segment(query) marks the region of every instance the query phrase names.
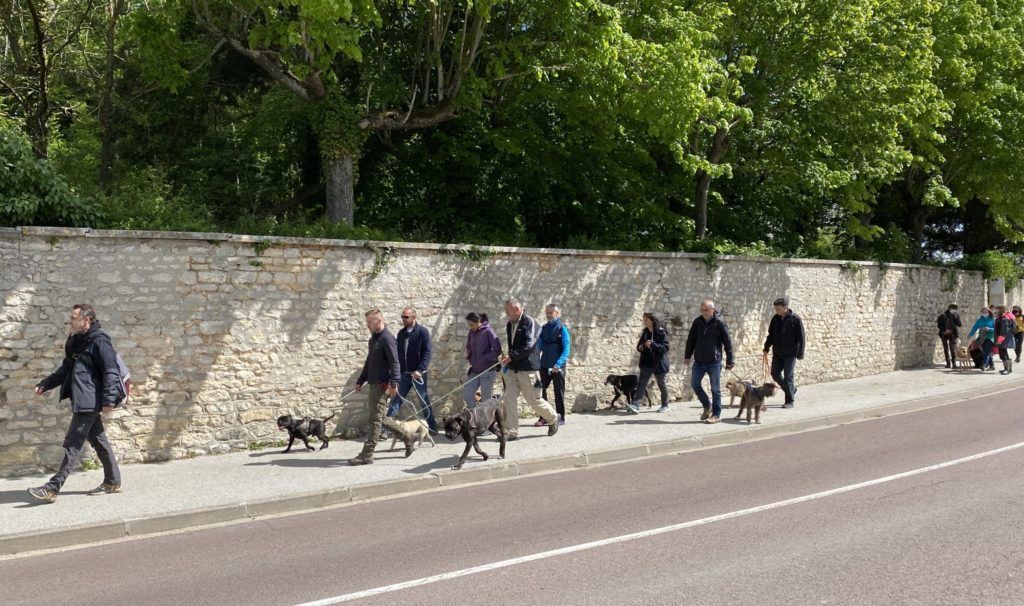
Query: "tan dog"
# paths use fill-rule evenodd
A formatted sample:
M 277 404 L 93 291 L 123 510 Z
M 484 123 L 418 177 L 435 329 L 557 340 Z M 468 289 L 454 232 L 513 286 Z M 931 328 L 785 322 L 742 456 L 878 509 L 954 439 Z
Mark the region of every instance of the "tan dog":
M 969 350 L 967 346 L 958 346 L 956 349 L 956 354 L 955 367 L 968 369 L 973 366 L 973 362 L 971 358 Z
M 399 421 L 398 424 L 401 425 L 405 432 L 413 436 L 416 447 L 421 447 L 424 439 L 427 439 L 433 447 L 435 442 L 430 434 L 426 422 L 416 419 L 405 421 Z M 394 451 L 397 442 L 399 438 L 395 434 L 390 450 Z
M 734 407 L 736 398 L 741 398 L 741 402 L 746 390 L 746 385 L 742 382 L 736 379 L 728 379 L 725 385 L 730 396 L 730 400 L 728 408 Z

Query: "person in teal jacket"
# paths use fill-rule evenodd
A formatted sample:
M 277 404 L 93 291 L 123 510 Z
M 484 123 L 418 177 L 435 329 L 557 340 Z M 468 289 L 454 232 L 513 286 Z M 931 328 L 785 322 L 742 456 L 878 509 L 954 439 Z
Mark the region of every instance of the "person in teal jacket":
M 972 327 L 967 339 L 970 339 L 978 332 L 978 338 L 981 344 L 983 357 L 982 368 L 983 371 L 994 370 L 994 366 L 992 358 L 992 352 L 994 345 L 994 328 L 995 322 L 990 309 L 986 308 L 982 308 L 981 314 Z
M 540 370 L 542 385 L 542 397 L 547 400 L 547 387 L 553 387 L 556 411 L 558 415 L 558 423 L 563 426 L 565 422 L 565 406 L 564 402 L 565 390 L 566 366 L 570 351 L 570 338 L 568 330 L 560 320 L 561 313 L 559 307 L 554 304 L 548 304 L 544 310 L 548 321 L 541 329 L 541 333 L 538 345 L 541 350 L 541 366 Z M 542 417 L 534 425 L 539 427 L 548 424 Z

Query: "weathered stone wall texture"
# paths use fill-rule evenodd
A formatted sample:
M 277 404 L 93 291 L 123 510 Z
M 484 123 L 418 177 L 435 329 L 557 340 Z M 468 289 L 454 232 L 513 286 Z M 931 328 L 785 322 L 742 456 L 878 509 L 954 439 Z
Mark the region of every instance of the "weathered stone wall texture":
M 366 421 L 365 399 L 338 400 L 359 372 L 367 348 L 363 311 L 380 306 L 394 331 L 403 305 L 415 306 L 436 344 L 430 386 L 438 408 L 462 407 L 459 392 L 436 402 L 464 379 L 465 313 L 488 312 L 504 343 L 503 300 L 517 295 L 535 318 L 542 319 L 544 303 L 560 303 L 573 338 L 566 399 L 573 411 L 592 411 L 611 398 L 603 379 L 609 374 L 635 372 L 638 356 L 634 350 L 643 312 L 650 310 L 665 318 L 671 332 L 672 396 L 692 399 L 681 361 L 687 332 L 703 298 L 715 298 L 736 339 L 739 376 L 760 377 L 760 353 L 775 297 L 786 294 L 807 324 L 807 357 L 797 368 L 800 383 L 831 381 L 929 364 L 942 357 L 934 324 L 936 314 L 954 300 L 965 310 L 982 306 L 986 285 L 979 274 L 920 267 L 812 261 L 729 258 L 709 259 L 698 255 L 464 248 L 422 245 L 274 239 L 208 234 L 174 234 L 23 228 L 0 231 L 0 476 L 37 471 L 58 464 L 69 411 L 55 393 L 35 398 L 32 387 L 60 364 L 68 307 L 78 302 L 91 302 L 132 371 L 137 391 L 128 408 L 107 417 L 108 431 L 121 458 L 131 463 L 220 453 L 279 438 L 273 420 L 278 414 L 326 414 L 336 410 L 335 431 L 355 437 Z

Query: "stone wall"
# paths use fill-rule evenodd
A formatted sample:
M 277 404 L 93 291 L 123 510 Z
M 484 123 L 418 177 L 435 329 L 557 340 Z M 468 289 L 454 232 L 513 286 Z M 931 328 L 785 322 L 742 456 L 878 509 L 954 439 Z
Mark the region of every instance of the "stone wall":
M 415 306 L 436 341 L 431 389 L 436 399 L 455 387 L 464 377 L 465 313 L 488 312 L 503 337 L 502 302 L 511 295 L 519 296 L 532 316 L 542 316 L 545 302 L 559 302 L 573 337 L 566 401 L 577 412 L 593 410 L 610 399 L 604 376 L 634 371 L 638 357 L 634 350 L 643 311 L 651 310 L 666 318 L 672 337 L 670 385 L 674 396 L 693 398 L 681 371 L 686 333 L 703 297 L 715 298 L 737 341 L 738 374 L 755 378 L 760 372 L 760 353 L 774 297 L 785 293 L 805 320 L 809 344 L 797 377 L 804 383 L 836 380 L 932 363 L 939 354 L 933 319 L 951 300 L 970 310 L 984 303 L 985 284 L 979 274 L 910 266 L 743 258 L 707 258 L 700 255 L 462 247 L 186 234 L 19 228 L 0 231 L 0 476 L 36 471 L 59 462 L 68 409 L 55 396 L 33 397 L 33 385 L 59 365 L 65 334 L 64 320 L 72 303 L 91 302 L 131 369 L 138 392 L 128 408 L 109 416 L 108 429 L 120 456 L 130 463 L 220 453 L 279 438 L 272 420 L 281 413 L 322 414 L 337 410 L 336 431 L 354 436 L 367 418 L 362 400 L 340 405 L 341 391 L 356 378 L 365 354 L 364 310 L 380 306 L 394 330 L 403 304 Z M 441 409 L 462 405 L 457 394 L 434 403 Z

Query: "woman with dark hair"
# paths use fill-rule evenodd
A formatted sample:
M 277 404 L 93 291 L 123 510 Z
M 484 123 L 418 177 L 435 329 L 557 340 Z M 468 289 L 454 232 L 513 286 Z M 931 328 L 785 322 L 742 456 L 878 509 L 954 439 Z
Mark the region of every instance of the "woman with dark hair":
M 639 402 L 645 396 L 648 383 L 653 376 L 656 380 L 661 394 L 661 405 L 657 412 L 668 412 L 668 389 L 666 378 L 669 368 L 668 352 L 669 348 L 668 334 L 661 322 L 653 313 L 648 312 L 643 315 L 644 328 L 635 349 L 640 353 L 640 370 L 637 390 L 632 401 L 627 405 L 627 410 L 634 414 L 639 414 Z
M 983 356 L 981 366 L 982 371 L 994 370 L 992 359 L 992 350 L 994 346 L 994 320 L 990 309 L 983 307 L 980 316 L 975 322 L 968 336 L 969 339 L 977 333 L 980 347 Z
M 476 408 L 475 394 L 478 389 L 481 393 L 481 401 L 486 400 L 492 397 L 493 387 L 497 374 L 496 368 L 501 351 L 501 345 L 497 335 L 489 323 L 487 315 L 471 312 L 465 317 L 469 330 L 466 347 L 466 358 L 469 363 L 468 380 L 463 390 L 463 396 L 467 407 Z
M 999 374 L 1007 375 L 1012 373 L 1013 359 L 1009 356 L 1010 352 L 1015 350 L 1015 339 L 1016 325 L 1015 316 L 1011 313 L 1007 312 L 1005 306 L 1000 305 L 996 309 L 996 317 L 994 322 L 995 342 L 999 352 L 999 356 L 1003 366 L 1003 370 Z

